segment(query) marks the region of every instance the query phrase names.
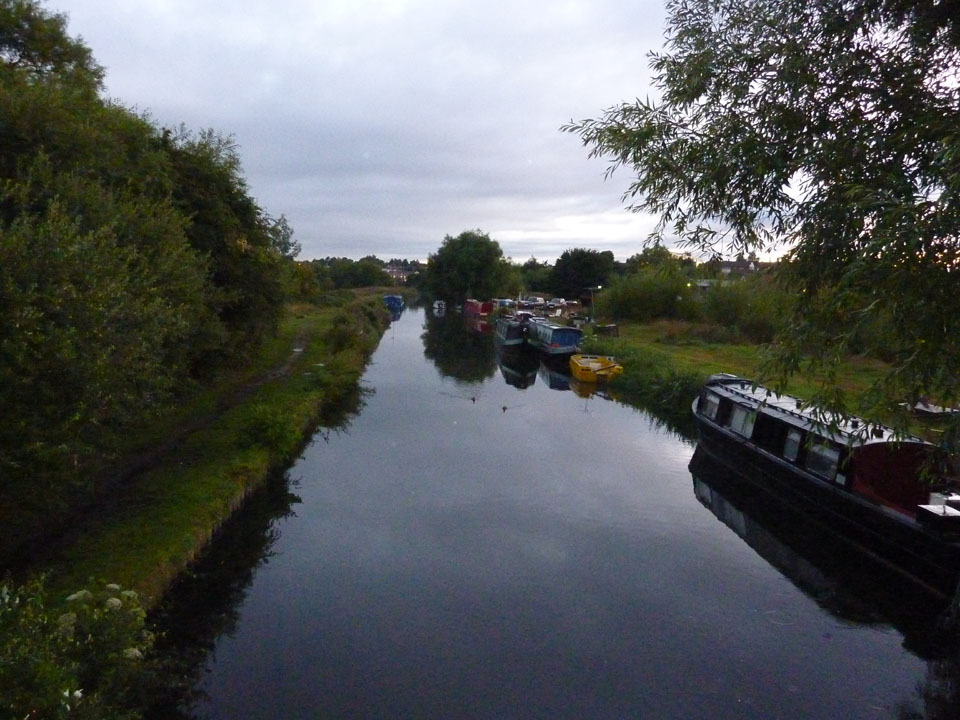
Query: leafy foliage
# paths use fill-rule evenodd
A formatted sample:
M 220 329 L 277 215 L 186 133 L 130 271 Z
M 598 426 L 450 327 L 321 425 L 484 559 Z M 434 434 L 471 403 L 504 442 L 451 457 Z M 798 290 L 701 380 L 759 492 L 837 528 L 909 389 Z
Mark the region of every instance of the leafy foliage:
M 154 668 L 150 658 L 153 636 L 145 627 L 145 614 L 136 593 L 112 584 L 100 584 L 70 595 L 65 604 L 49 602 L 42 581 L 33 581 L 20 587 L 4 581 L 0 586 L 0 657 L 0 706 L 5 716 L 19 718 L 138 718 L 146 695 L 154 681 Z
M 615 279 L 609 288 L 605 288 L 597 303 L 601 315 L 615 319 L 646 323 L 656 319 L 678 319 L 693 320 L 698 318 L 701 310 L 688 279 L 678 272 L 659 272 L 648 269 L 631 275 Z
M 960 401 L 960 317 L 950 309 L 958 290 L 960 207 L 960 86 L 955 80 L 960 61 L 960 18 L 955 3 L 904 3 L 897 0 L 816 0 L 800 3 L 789 0 L 674 0 L 669 3 L 669 32 L 666 52 L 651 59 L 661 99 L 613 106 L 600 119 L 568 124 L 564 129 L 579 134 L 592 153 L 612 159 L 611 171 L 624 166 L 637 173 L 626 196 L 635 208 L 659 215 L 658 238 L 673 233 L 701 251 L 786 251 L 782 281 L 799 297 L 790 324 L 780 336 L 773 371 L 784 377 L 805 366 L 825 369 L 828 382 L 817 400 L 844 411 L 845 400 L 828 379 L 865 324 L 885 330 L 870 350 L 882 349 L 895 360 L 891 372 L 874 387 L 875 410 L 891 410 L 900 401 L 931 395 L 947 405 Z M 877 316 L 893 320 L 878 325 Z
M 5 419 L 0 425 L 0 564 L 47 523 L 56 524 L 66 509 L 84 499 L 130 429 L 171 400 L 177 387 L 211 375 L 226 363 L 236 363 L 277 326 L 298 248 L 286 219 L 269 217 L 249 196 L 234 142 L 214 132 L 160 131 L 147 119 L 99 96 L 103 72 L 81 41 L 68 38 L 64 16 L 49 13 L 35 0 L 0 0 L 0 283 L 0 399 Z
M 564 251 L 554 265 L 550 278 L 551 288 L 555 295 L 571 298 L 580 298 L 586 289 L 607 284 L 614 271 L 614 254 L 610 251 L 603 251 L 578 248 Z
M 459 304 L 468 298 L 489 299 L 507 288 L 510 277 L 506 260 L 498 243 L 486 234 L 478 230 L 463 232 L 456 237 L 446 236 L 439 250 L 429 256 L 425 276 L 426 289 L 435 297 Z

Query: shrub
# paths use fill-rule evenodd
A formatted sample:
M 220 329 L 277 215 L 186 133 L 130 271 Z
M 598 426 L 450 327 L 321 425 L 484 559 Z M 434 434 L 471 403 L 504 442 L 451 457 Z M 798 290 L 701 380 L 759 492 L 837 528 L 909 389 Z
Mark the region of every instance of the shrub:
M 240 435 L 240 441 L 243 446 L 260 446 L 284 458 L 291 457 L 301 440 L 300 429 L 294 419 L 283 409 L 262 404 L 258 404 L 252 407 L 251 412 Z
M 652 270 L 644 270 L 635 274 L 615 280 L 611 286 L 603 292 L 597 301 L 601 314 L 617 319 L 647 322 L 662 318 L 696 319 L 699 315 L 699 308 L 694 300 L 693 292 L 686 278 L 678 273 L 660 272 Z
M 48 604 L 42 579 L 18 586 L 6 580 L 0 586 L 0 709 L 7 718 L 139 718 L 149 688 L 155 687 L 153 663 L 149 656 L 154 636 L 144 628 L 145 614 L 136 593 L 113 584 L 105 584 L 71 594 L 64 604 Z

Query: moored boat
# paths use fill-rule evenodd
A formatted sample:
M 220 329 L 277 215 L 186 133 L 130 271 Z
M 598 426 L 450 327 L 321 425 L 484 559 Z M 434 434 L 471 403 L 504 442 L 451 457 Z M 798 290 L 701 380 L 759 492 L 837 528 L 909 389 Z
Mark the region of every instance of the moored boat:
M 526 342 L 527 327 L 527 323 L 514 316 L 502 316 L 497 318 L 495 326 L 495 339 L 500 346 L 509 347 L 521 346 Z
M 397 312 L 403 309 L 405 305 L 404 298 L 400 295 L 391 294 L 383 296 L 383 300 L 388 309 L 393 312 Z
M 960 570 L 960 497 L 951 478 L 931 476 L 927 471 L 935 447 L 916 437 L 897 437 L 892 429 L 857 418 L 831 418 L 814 409 L 806 409 L 798 398 L 777 394 L 746 379 L 728 375 L 715 375 L 707 380 L 693 404 L 701 449 L 781 499 L 819 514 L 824 512 L 840 531 L 859 533 L 866 547 L 891 559 L 894 563 L 942 586 L 955 583 Z
M 583 334 L 580 329 L 572 327 L 554 324 L 543 318 L 532 318 L 528 325 L 527 332 L 527 339 L 529 344 L 541 351 L 551 356 L 569 355 L 576 353 Z
M 486 318 L 493 312 L 494 306 L 491 301 L 480 301 L 473 299 L 466 299 L 462 307 L 463 316 L 477 318 Z
M 573 354 L 569 359 L 571 375 L 581 382 L 592 383 L 604 382 L 623 373 L 623 367 L 611 356 L 580 354 Z

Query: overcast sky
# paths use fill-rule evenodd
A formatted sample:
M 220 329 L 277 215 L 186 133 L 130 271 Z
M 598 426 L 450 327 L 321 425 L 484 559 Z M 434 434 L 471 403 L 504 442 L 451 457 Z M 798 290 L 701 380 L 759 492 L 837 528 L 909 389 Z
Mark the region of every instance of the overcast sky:
M 662 0 L 232 0 L 46 0 L 48 9 L 68 14 L 70 34 L 82 37 L 106 72 L 107 94 L 129 108 L 148 113 L 157 125 L 219 130 L 237 141 L 251 193 L 268 214 L 286 216 L 302 246 L 301 259 L 330 256 L 426 259 L 449 236 L 474 228 L 489 233 L 515 261 L 554 259 L 565 250 L 577 247 L 612 251 L 620 261 L 639 251 L 654 221 L 626 210 L 620 198 L 630 178 L 625 172 L 604 181 L 605 160 L 589 159 L 577 136 L 558 131 L 564 122 L 598 116 L 606 107 L 650 94 L 648 52 L 661 49 L 665 16 Z

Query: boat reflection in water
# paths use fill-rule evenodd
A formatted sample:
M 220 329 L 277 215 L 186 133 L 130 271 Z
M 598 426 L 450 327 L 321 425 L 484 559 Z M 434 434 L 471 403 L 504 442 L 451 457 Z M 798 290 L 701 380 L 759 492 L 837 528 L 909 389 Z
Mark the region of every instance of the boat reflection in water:
M 497 352 L 497 360 L 500 371 L 506 383 L 519 389 L 525 389 L 534 385 L 540 365 L 540 358 L 538 352 L 524 345 L 518 346 L 504 346 L 499 348 Z
M 539 359 L 539 375 L 546 386 L 553 390 L 566 391 L 570 390 L 570 378 L 568 362 L 567 358 L 553 359 L 541 353 Z
M 843 535 L 817 518 L 805 514 L 759 490 L 743 476 L 720 464 L 698 446 L 689 465 L 696 498 L 759 555 L 826 611 L 846 622 L 879 626 L 891 625 L 901 632 L 907 649 L 928 660 L 946 661 L 955 666 L 957 648 L 956 631 L 945 629 L 952 601 L 871 552 L 854 538 Z

